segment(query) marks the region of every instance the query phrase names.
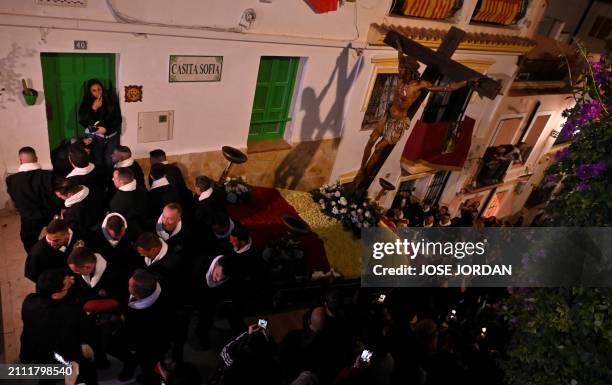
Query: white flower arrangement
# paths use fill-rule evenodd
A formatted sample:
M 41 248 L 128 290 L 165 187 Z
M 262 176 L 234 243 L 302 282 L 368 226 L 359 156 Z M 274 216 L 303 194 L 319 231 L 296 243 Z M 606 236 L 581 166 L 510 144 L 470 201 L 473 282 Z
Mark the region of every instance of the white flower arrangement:
M 311 191 L 311 196 L 314 201 L 318 203 L 323 213 L 342 222 L 346 228 L 353 230 L 354 234 L 359 237 L 361 234 L 361 228 L 368 228 L 377 226 L 379 221 L 381 210 L 377 204 L 368 200 L 357 200 L 345 191 L 344 187 L 337 181 L 334 185 L 324 185 Z

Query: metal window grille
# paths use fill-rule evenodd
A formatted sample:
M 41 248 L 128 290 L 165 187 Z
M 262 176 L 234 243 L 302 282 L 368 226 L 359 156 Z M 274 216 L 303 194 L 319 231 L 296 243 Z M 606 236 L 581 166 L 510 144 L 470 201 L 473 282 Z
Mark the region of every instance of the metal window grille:
M 428 187 L 425 197 L 425 199 L 429 199 L 434 203 L 438 201 L 442 195 L 443 192 L 450 175 L 450 171 L 440 171 L 436 172 L 431 182 Z

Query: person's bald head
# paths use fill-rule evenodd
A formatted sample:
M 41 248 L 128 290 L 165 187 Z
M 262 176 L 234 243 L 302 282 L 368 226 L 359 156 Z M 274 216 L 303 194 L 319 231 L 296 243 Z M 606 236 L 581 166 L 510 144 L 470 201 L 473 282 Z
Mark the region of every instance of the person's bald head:
M 311 330 L 315 333 L 320 333 L 323 329 L 325 323 L 326 315 L 326 311 L 324 307 L 318 307 L 314 308 L 311 313 L 309 322 L 309 326 Z
M 31 147 L 27 146 L 21 148 L 18 153 L 20 164 L 29 163 L 36 163 L 37 161 L 37 156 L 35 150 Z

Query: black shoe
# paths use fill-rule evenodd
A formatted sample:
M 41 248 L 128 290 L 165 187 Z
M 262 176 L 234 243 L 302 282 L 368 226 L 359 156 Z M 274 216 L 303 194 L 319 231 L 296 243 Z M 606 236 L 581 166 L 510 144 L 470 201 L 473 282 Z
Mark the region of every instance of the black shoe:
M 118 380 L 122 382 L 124 382 L 130 380 L 134 375 L 135 371 L 137 367 L 136 361 L 132 358 L 130 361 L 124 362 L 123 367 L 120 373 L 119 372 Z

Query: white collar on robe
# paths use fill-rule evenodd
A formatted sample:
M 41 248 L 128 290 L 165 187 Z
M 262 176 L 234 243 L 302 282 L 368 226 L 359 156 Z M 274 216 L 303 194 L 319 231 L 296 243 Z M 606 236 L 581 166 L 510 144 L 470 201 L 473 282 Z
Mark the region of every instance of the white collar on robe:
M 223 239 L 229 237 L 229 236 L 234 229 L 235 227 L 233 220 L 230 218 L 229 217 L 230 224 L 228 230 L 223 234 L 218 234 L 213 232 L 216 238 L 219 239 Z
M 81 275 L 81 276 L 88 286 L 92 288 L 96 286 L 96 285 L 100 280 L 107 267 L 107 263 L 105 259 L 99 254 L 95 253 L 96 260 L 96 264 L 95 271 L 93 277 L 91 277 L 88 275 Z
M 92 172 L 95 168 L 95 164 L 90 163 L 85 167 L 81 168 L 78 167 L 74 167 L 72 171 L 65 177 L 68 178 L 75 176 L 78 176 L 87 175 Z
M 225 282 L 226 282 L 228 278 L 225 279 L 219 282 L 214 282 L 212 278 L 212 274 L 214 269 L 217 264 L 219 259 L 223 257 L 223 255 L 219 255 L 213 260 L 205 276 L 208 287 L 213 288 L 219 286 Z
M 130 296 L 128 306 L 133 309 L 141 310 L 146 309 L 153 305 L 158 299 L 161 293 L 161 286 L 157 282 L 155 291 L 149 296 L 141 299 L 137 300 L 131 295 Z
M 85 186 L 81 185 L 82 189 L 78 192 L 65 200 L 65 207 L 68 208 L 75 204 L 80 202 L 84 200 L 88 195 L 89 193 L 89 189 Z
M 155 258 L 151 260 L 151 259 L 145 257 L 144 260 L 146 265 L 149 266 L 158 261 L 159 261 L 165 257 L 168 251 L 168 246 L 166 242 L 162 239 L 160 239 L 160 240 L 162 244 L 161 248 L 159 252 L 155 257 Z
M 209 187 L 208 189 L 201 193 L 198 199 L 200 201 L 202 201 L 209 198 L 212 195 L 213 191 L 212 187 Z
M 234 250 L 237 254 L 239 254 L 243 253 L 247 251 L 251 248 L 252 243 L 252 239 L 250 236 L 249 239 L 248 243 L 241 248 L 237 250 L 235 247 Z
M 150 190 L 151 190 L 168 185 L 169 185 L 169 182 L 167 178 L 166 177 L 162 177 L 162 178 L 156 180 L 152 182 Z
M 182 220 L 178 222 L 177 226 L 175 228 L 170 235 L 169 235 L 163 227 L 162 219 L 163 213 L 161 214 L 156 224 L 156 232 L 159 237 L 163 239 L 162 240 L 166 241 L 174 236 L 180 232 L 182 228 Z
M 115 163 L 114 167 L 115 169 L 119 168 L 128 167 L 132 166 L 134 162 L 134 159 L 131 157 L 121 161 Z
M 41 169 L 41 167 L 39 163 L 33 162 L 35 163 L 24 163 L 19 166 L 18 169 L 19 172 L 24 172 L 36 170 Z
M 128 192 L 136 190 L 137 185 L 137 181 L 135 180 L 132 181 L 118 188 L 118 190 Z
M 445 224 L 441 222 L 440 221 L 439 226 L 444 227 L 450 226 L 452 223 L 450 220 L 449 222 Z

